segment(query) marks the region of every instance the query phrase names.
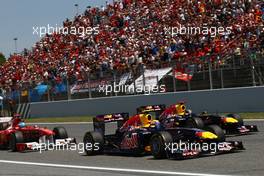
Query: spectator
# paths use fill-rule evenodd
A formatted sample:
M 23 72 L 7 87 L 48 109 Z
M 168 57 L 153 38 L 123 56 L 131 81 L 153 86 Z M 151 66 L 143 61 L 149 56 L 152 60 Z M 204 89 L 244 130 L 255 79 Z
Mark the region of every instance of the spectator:
M 243 54 L 251 50 L 255 53 L 263 49 L 263 38 L 261 41 L 260 36 L 263 36 L 263 4 L 257 0 L 243 0 L 235 1 L 227 0 L 223 1 L 219 0 L 213 0 L 209 1 L 201 0 L 174 0 L 170 1 L 164 0 L 119 0 L 101 9 L 88 7 L 82 15 L 76 16 L 71 22 L 68 18 L 63 22 L 63 26 L 69 29 L 72 27 L 99 27 L 99 34 L 87 35 L 60 34 L 58 33 L 48 34 L 33 46 L 31 50 L 27 50 L 22 54 L 13 54 L 4 65 L 0 67 L 0 83 L 2 87 L 7 89 L 19 85 L 24 82 L 34 83 L 49 82 L 53 84 L 60 83 L 64 79 L 70 80 L 70 82 L 86 80 L 87 74 L 87 69 L 92 74 L 102 77 L 107 72 L 117 72 L 122 73 L 132 69 L 135 71 L 143 63 L 149 68 L 159 68 L 163 66 L 169 66 L 172 62 L 180 65 L 195 64 L 200 70 L 208 63 L 206 58 L 208 58 L 218 67 L 225 63 L 227 56 L 232 55 L 235 51 L 240 58 L 243 58 Z M 201 27 L 206 24 L 209 27 L 232 27 L 231 33 L 222 35 L 217 34 L 212 38 L 210 33 L 203 35 L 199 34 L 174 36 L 165 34 L 165 28 L 176 27 L 182 25 L 194 27 Z M 262 30 L 256 30 L 258 25 L 259 26 Z

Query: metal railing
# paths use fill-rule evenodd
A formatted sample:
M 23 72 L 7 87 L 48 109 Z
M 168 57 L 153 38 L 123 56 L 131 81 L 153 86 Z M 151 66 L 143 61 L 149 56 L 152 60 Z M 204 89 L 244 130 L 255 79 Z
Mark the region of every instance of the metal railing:
M 127 91 L 111 92 L 108 95 L 99 88 L 107 85 L 115 86 L 113 85 L 121 85 L 120 82 L 123 78 L 125 74 L 129 75 L 124 85 L 125 86 L 133 86 L 135 90 L 136 79 L 141 75 L 143 75 L 143 87 L 146 83 L 144 72 L 144 67 L 143 65 L 140 74 L 126 73 L 119 74 L 114 72 L 99 74 L 95 74 L 87 73 L 87 79 L 78 82 L 78 81 L 73 82 L 71 79 L 65 78 L 58 84 L 54 84 L 54 82 L 47 82 L 42 85 L 37 85 L 26 83 L 21 84 L 18 88 L 11 90 L 5 90 L 3 94 L 7 99 L 11 99 L 18 104 L 23 103 L 36 102 L 55 101 L 75 99 L 92 98 L 100 97 L 119 96 L 139 94 L 144 94 L 144 92 L 140 93 L 136 91 L 128 92 Z M 213 63 L 208 63 L 201 69 L 195 66 L 193 80 L 185 82 L 178 80 L 172 75 L 166 75 L 163 79 L 159 80 L 157 78 L 157 85 L 166 85 L 166 92 L 188 91 L 193 90 L 214 89 L 235 87 L 258 86 L 263 85 L 264 81 L 264 62 L 263 55 L 259 55 L 255 61 L 249 58 L 244 59 L 233 57 L 232 62 L 221 66 L 217 66 Z M 171 64 L 173 68 L 175 64 Z M 160 91 L 155 92 L 160 94 Z

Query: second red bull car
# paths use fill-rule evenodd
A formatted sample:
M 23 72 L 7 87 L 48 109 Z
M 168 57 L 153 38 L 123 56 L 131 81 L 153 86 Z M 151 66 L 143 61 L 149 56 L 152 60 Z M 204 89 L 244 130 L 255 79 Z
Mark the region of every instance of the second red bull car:
M 211 131 L 213 132 L 223 139 L 224 139 L 226 134 L 228 135 L 239 134 L 249 134 L 252 132 L 257 132 L 258 130 L 257 125 L 244 125 L 243 119 L 237 114 L 228 114 L 224 116 L 219 115 L 215 114 L 209 114 L 205 112 L 199 114 L 195 114 L 190 110 L 186 109 L 185 103 L 181 102 L 177 104 L 167 107 L 167 109 L 165 105 L 154 105 L 142 106 L 137 109 L 137 113 L 150 113 L 154 115 L 164 126 L 168 128 L 177 127 L 186 127 L 197 128 L 201 129 L 210 130 L 208 127 L 212 125 L 220 127 L 217 131 Z

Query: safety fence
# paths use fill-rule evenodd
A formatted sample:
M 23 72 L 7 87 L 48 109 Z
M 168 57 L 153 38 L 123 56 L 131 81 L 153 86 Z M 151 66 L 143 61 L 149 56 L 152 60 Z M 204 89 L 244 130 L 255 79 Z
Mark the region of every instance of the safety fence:
M 138 73 L 128 72 L 117 73 L 113 72 L 87 73 L 87 78 L 80 80 L 73 80 L 65 76 L 61 81 L 46 81 L 41 84 L 29 83 L 23 83 L 9 90 L 0 91 L 0 96 L 13 101 L 13 103 L 18 104 L 34 102 L 42 102 L 66 100 L 103 97 L 151 94 L 155 94 L 168 92 L 172 92 L 213 89 L 238 87 L 261 86 L 264 82 L 264 60 L 260 54 L 260 57 L 254 60 L 250 59 L 233 58 L 231 63 L 227 63 L 219 67 L 212 63 L 203 66 L 188 64 L 184 68 L 184 70 L 178 71 L 176 64 L 166 68 L 152 69 L 146 69 L 143 64 Z M 9 104 L 4 99 L 2 104 Z

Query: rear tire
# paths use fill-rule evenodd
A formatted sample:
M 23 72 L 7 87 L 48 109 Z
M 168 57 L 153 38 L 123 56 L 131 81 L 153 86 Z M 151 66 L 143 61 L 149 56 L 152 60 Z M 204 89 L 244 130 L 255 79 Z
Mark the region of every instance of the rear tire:
M 83 140 L 85 148 L 85 151 L 88 156 L 100 154 L 103 150 L 104 142 L 104 138 L 102 134 L 98 132 L 92 131 L 94 132 L 87 132 L 84 137 Z
M 207 125 L 209 126 L 205 127 L 205 131 L 206 130 L 213 133 L 218 136 L 218 141 L 222 142 L 226 140 L 225 134 L 222 128 L 217 125 Z
M 12 152 L 16 152 L 17 150 L 17 143 L 24 143 L 23 133 L 19 131 L 15 131 L 17 132 L 13 133 L 10 135 L 9 148 Z
M 68 137 L 68 135 L 66 129 L 63 127 L 55 127 L 53 130 L 54 134 L 55 133 L 54 137 L 55 141 L 57 139 L 67 139 Z
M 8 123 L 1 123 L 0 126 L 0 130 L 6 130 L 8 127 Z
M 193 118 L 189 118 L 186 123 L 186 126 L 190 128 L 194 128 L 203 129 L 204 127 L 204 123 L 202 119 L 198 117 L 191 117 Z
M 164 131 L 156 133 L 152 136 L 150 141 L 151 149 L 152 154 L 155 159 L 163 159 L 167 158 L 166 144 L 172 144 L 173 140 L 171 134 L 168 132 Z
M 227 117 L 231 117 L 235 118 L 238 122 L 239 126 L 243 126 L 244 124 L 244 122 L 242 118 L 237 114 L 228 114 Z

